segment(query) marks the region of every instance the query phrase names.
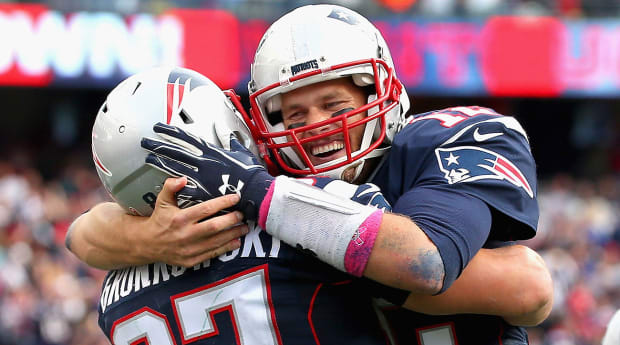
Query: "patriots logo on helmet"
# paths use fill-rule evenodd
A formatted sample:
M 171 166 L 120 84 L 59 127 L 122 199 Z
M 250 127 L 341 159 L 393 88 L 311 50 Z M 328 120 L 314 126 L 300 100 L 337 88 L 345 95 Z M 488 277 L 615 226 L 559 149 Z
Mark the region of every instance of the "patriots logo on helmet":
M 440 169 L 443 173 L 449 184 L 475 181 L 483 179 L 494 179 L 505 180 L 518 187 L 523 189 L 533 199 L 533 190 L 523 174 L 510 160 L 495 152 L 475 146 L 462 146 L 451 148 L 439 148 L 435 150 Z
M 203 85 L 207 85 L 207 82 L 203 76 L 192 70 L 173 68 L 168 76 L 167 93 L 167 105 L 166 124 L 171 124 L 172 115 L 179 113 L 183 105 L 184 94 L 189 90 L 190 92 L 197 87 Z
M 342 8 L 336 8 L 332 10 L 332 12 L 327 16 L 330 18 L 336 19 L 344 22 L 351 25 L 355 25 L 359 24 L 359 21 L 355 13 L 349 12 Z
M 185 85 L 188 80 L 192 80 L 191 84 L 188 84 L 190 91 L 199 86 L 208 84 L 204 76 L 195 71 L 186 69 L 174 68 L 170 72 L 168 76 L 168 83 L 171 84 L 179 83 L 180 84 Z
M 178 113 L 182 108 L 182 104 L 185 88 L 185 84 L 191 85 L 192 78 L 186 79 L 185 83 L 181 84 L 179 79 L 173 82 L 169 82 L 167 85 L 167 103 L 166 112 L 167 110 L 166 119 L 166 124 L 170 124 L 172 119 L 172 115 Z

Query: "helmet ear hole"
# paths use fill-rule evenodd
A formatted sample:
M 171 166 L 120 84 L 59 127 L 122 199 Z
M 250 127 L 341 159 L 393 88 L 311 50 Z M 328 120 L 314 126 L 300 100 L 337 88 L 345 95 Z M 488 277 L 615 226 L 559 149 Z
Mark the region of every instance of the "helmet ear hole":
M 181 110 L 179 113 L 179 115 L 184 123 L 186 124 L 190 124 L 194 123 L 193 119 L 191 118 L 185 109 L 181 109 Z
M 132 93 L 132 95 L 134 95 L 138 89 L 142 84 L 142 82 L 138 81 Z
M 253 141 L 248 136 L 241 132 L 237 130 L 233 130 L 232 132 L 237 139 L 240 143 L 243 146 L 247 148 L 251 145 L 253 145 Z

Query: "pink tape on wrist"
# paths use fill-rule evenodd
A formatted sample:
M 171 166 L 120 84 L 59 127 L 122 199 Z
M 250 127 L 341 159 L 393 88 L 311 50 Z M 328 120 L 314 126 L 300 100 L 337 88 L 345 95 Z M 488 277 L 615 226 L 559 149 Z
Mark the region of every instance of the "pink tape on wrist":
M 258 220 L 258 224 L 261 229 L 266 230 L 266 222 L 275 187 L 276 180 L 274 179 L 269 188 L 266 195 L 261 204 L 259 210 Z
M 381 210 L 377 210 L 370 215 L 360 226 L 352 238 L 346 250 L 344 261 L 344 265 L 347 272 L 357 277 L 361 277 L 365 268 L 376 239 L 382 219 L 383 213 Z

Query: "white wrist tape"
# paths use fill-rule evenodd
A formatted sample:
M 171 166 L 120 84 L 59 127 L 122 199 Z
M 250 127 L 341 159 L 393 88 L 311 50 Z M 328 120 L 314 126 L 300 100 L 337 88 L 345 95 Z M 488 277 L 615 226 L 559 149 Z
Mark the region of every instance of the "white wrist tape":
M 285 176 L 280 176 L 274 181 L 266 198 L 261 207 L 259 223 L 268 233 L 290 245 L 312 251 L 323 261 L 343 271 L 361 276 L 376 236 L 383 212 L 372 206 L 363 205 Z M 351 261 L 357 262 L 345 264 L 345 256 Z M 366 246 L 360 250 L 356 248 Z

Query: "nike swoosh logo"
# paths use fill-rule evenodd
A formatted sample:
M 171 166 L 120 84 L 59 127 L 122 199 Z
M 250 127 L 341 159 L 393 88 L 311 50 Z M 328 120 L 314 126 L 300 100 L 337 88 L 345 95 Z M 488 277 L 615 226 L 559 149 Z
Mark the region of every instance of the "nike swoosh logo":
M 478 142 L 480 142 L 488 140 L 495 137 L 503 135 L 503 133 L 494 133 L 480 134 L 479 132 L 479 128 L 476 128 L 473 134 L 474 140 Z

